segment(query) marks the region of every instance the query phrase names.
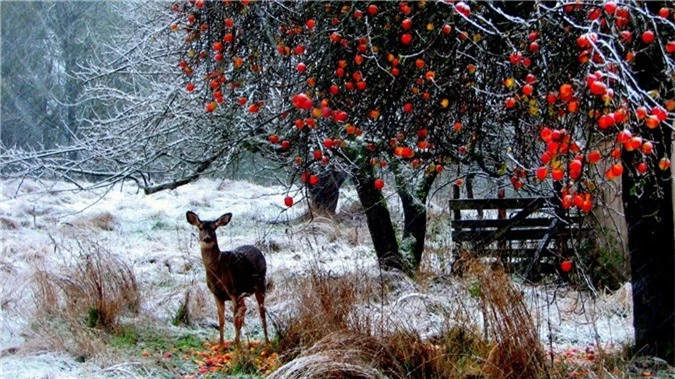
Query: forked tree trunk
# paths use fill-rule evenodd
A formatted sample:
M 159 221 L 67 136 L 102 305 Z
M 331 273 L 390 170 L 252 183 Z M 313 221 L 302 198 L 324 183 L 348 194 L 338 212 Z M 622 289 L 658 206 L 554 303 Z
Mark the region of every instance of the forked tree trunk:
M 403 241 L 407 244 L 406 251 L 402 253 L 407 256 L 414 268 L 418 268 L 421 262 L 425 244 L 426 226 L 426 222 L 427 214 L 425 204 L 406 193 L 399 193 L 404 213 L 404 220 Z
M 422 257 L 424 251 L 425 243 L 427 220 L 426 203 L 431 186 L 437 175 L 435 172 L 426 175 L 418 188 L 410 189 L 410 185 L 404 182 L 406 179 L 397 175 L 398 193 L 401 201 L 404 213 L 404 221 L 403 240 L 406 245 L 402 254 L 411 265 L 413 269 L 417 269 L 421 263 Z M 397 170 L 394 167 L 394 172 L 398 174 Z

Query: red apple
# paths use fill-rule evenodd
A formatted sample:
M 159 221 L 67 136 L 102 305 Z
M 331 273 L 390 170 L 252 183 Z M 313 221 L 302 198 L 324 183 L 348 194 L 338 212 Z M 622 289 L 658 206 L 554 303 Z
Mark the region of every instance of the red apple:
M 307 110 L 311 108 L 312 108 L 313 104 L 312 100 L 305 94 L 304 93 L 300 93 L 293 96 L 292 101 L 293 106 L 294 106 L 299 109 L 303 109 Z
M 214 101 L 210 101 L 212 102 L 207 103 L 205 107 L 206 111 L 210 113 L 211 112 L 213 112 L 217 107 L 217 103 Z
M 653 42 L 655 37 L 654 32 L 650 30 L 644 31 L 641 37 L 642 41 L 646 44 L 649 44 Z
M 294 201 L 292 197 L 290 196 L 286 196 L 284 199 L 284 203 L 287 207 L 291 207 L 294 203 Z
M 381 190 L 384 186 L 384 181 L 381 179 L 379 178 L 374 181 L 374 186 L 377 190 Z
M 577 159 L 573 159 L 569 164 L 569 170 L 572 171 L 580 171 L 582 168 L 582 163 L 581 161 Z
M 653 144 L 649 141 L 647 141 L 643 143 L 641 147 L 641 151 L 645 154 L 648 155 L 652 154 L 653 150 Z
M 541 131 L 540 132 L 540 136 L 544 142 L 547 142 L 551 140 L 553 135 L 553 134 L 552 130 L 548 127 L 543 127 Z
M 466 17 L 469 17 L 471 10 L 469 6 L 465 3 L 463 1 L 459 1 L 455 6 L 456 11 Z
M 660 169 L 664 171 L 670 168 L 671 162 L 669 159 L 664 157 L 660 159 L 658 164 Z
M 670 54 L 671 54 L 675 53 L 675 41 L 668 41 L 666 47 L 666 51 Z
M 629 142 L 632 137 L 632 133 L 629 130 L 625 129 L 623 130 L 621 130 L 617 135 L 617 141 L 620 143 L 624 144 L 628 142 Z
M 601 129 L 606 129 L 614 125 L 615 124 L 615 120 L 612 113 L 609 114 L 603 115 L 598 119 L 598 127 Z
M 563 260 L 560 265 L 561 271 L 565 273 L 569 273 L 573 268 L 573 262 L 568 260 Z
M 623 167 L 621 163 L 617 163 L 613 165 L 612 165 L 610 169 L 612 174 L 616 177 L 620 176 L 623 172 Z
M 601 154 L 600 151 L 596 150 L 592 150 L 588 155 L 588 158 L 587 158 L 589 162 L 594 164 L 598 162 L 601 158 Z
M 669 8 L 665 7 L 661 7 L 658 13 L 660 17 L 664 18 L 668 18 L 670 12 Z

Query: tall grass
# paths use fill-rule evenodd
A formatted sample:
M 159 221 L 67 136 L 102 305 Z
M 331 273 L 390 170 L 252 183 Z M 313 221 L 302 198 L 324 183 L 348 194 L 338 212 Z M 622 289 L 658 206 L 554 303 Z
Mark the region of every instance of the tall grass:
M 539 378 L 548 376 L 548 369 L 545 354 L 535 325 L 524 302 L 522 293 L 515 288 L 506 273 L 501 268 L 489 268 L 473 260 L 469 265 L 469 273 L 477 279 L 480 305 L 485 321 L 485 326 L 488 338 L 494 345 L 488 357 L 484 370 L 485 374 L 491 378 Z
M 36 268 L 32 281 L 33 294 L 30 315 L 34 342 L 38 342 L 42 348 L 49 347 L 68 351 L 76 356 L 85 357 L 92 355 L 101 345 L 104 332 L 114 332 L 118 329 L 120 318 L 126 313 L 138 313 L 141 300 L 136 278 L 132 267 L 119 256 L 113 253 L 96 241 L 86 238 L 61 241 L 54 241 L 54 256 L 60 259 L 55 262 L 42 262 L 40 267 Z
M 472 261 L 459 288 L 469 296 L 457 296 L 457 301 L 469 301 L 471 288 L 480 288 L 472 293 L 480 306 L 480 323 L 467 313 L 476 308 L 471 304 L 447 304 L 435 303 L 422 293 L 412 294 L 391 276 L 381 277 L 365 272 L 356 272 L 334 276 L 314 266 L 308 276 L 294 285 L 289 306 L 295 310 L 280 323 L 278 349 L 284 356 L 284 364 L 269 377 L 276 378 L 300 378 L 311 377 L 334 378 L 540 378 L 548 376 L 547 362 L 534 324 L 530 318 L 519 292 L 511 285 L 506 275 Z M 415 323 L 409 309 L 401 310 L 395 308 L 406 306 L 404 301 L 396 301 L 413 297 L 427 300 L 425 313 L 435 313 L 447 321 L 429 338 Z

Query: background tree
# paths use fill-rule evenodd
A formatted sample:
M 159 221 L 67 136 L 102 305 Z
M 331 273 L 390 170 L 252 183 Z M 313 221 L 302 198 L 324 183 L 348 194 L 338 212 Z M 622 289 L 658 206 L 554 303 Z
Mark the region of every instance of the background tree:
M 2 83 L 1 87 L 3 127 L 1 137 L 4 144 L 10 146 L 53 148 L 58 145 L 67 145 L 78 132 L 80 120 L 86 116 L 77 102 L 84 85 L 74 74 L 79 71 L 79 65 L 96 53 L 110 35 L 108 31 L 119 20 L 118 13 L 112 11 L 110 4 L 91 2 L 10 2 L 2 2 L 1 21 L 3 25 L 2 32 Z

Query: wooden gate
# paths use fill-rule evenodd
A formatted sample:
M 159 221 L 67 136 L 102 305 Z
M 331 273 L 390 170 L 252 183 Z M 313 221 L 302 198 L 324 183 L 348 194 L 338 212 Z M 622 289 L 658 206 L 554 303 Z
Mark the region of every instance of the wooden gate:
M 552 198 L 537 197 L 505 198 L 500 191 L 501 198 L 483 199 L 452 199 L 449 203 L 452 214 L 452 236 L 456 249 L 466 250 L 477 256 L 496 256 L 510 269 L 515 269 L 529 277 L 535 274 L 551 271 L 557 267 L 557 261 L 572 254 L 571 250 L 588 242 L 589 229 L 583 226 L 583 219 L 578 215 L 570 215 L 558 206 L 559 200 Z M 470 210 L 478 216 L 466 219 L 461 212 Z

